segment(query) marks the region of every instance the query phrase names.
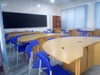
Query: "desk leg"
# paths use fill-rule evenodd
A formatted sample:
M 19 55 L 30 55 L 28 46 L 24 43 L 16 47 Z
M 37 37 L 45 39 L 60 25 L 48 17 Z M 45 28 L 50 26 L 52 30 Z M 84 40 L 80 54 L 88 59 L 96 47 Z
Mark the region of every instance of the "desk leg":
M 75 66 L 75 75 L 80 75 L 80 59 L 78 59 L 77 61 L 76 59 Z

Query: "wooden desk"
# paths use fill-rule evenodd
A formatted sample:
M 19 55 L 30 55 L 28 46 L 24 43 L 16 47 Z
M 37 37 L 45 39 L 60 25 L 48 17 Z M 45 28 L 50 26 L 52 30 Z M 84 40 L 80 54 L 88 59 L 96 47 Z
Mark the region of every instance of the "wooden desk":
M 96 29 L 94 32 L 94 36 L 100 36 L 100 29 Z
M 94 43 L 98 42 L 99 41 L 100 43 L 100 38 L 85 37 L 70 37 L 68 38 L 60 38 L 48 41 L 43 44 L 43 48 L 45 52 L 46 52 L 50 55 L 63 62 L 67 64 L 69 64 L 75 61 L 75 75 L 80 75 L 80 60 L 83 55 L 83 48 Z M 84 66 L 86 65 L 81 64 Z
M 69 35 L 72 36 L 76 36 L 77 34 L 77 33 L 76 29 L 72 29 L 74 30 L 69 30 Z M 93 36 L 94 34 L 94 30 L 87 30 L 88 32 L 88 36 Z
M 61 28 L 53 28 L 53 32 L 57 32 L 61 33 Z
M 54 38 L 58 38 L 63 34 L 36 34 L 34 35 L 28 35 L 22 36 L 17 39 L 19 43 L 20 42 L 28 42 L 33 40 L 38 39 L 39 43 L 39 49 L 42 50 L 43 50 L 42 47 L 43 43 L 45 42 L 47 38 L 54 37 Z
M 38 34 L 39 33 L 40 34 L 42 32 L 18 32 L 14 33 L 8 33 L 8 37 L 6 38 L 7 40 L 11 37 L 16 36 L 23 34 L 23 35 L 32 34 Z

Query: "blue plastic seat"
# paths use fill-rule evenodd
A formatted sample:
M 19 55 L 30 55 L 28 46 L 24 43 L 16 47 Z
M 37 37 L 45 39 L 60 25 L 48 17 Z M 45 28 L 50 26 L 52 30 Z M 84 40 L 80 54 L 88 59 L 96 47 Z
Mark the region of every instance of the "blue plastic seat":
M 47 32 L 52 33 L 52 29 L 47 29 Z
M 24 35 L 20 35 L 12 37 L 9 39 L 10 41 L 13 45 L 13 49 L 17 50 L 17 68 L 18 66 L 19 54 L 21 52 L 25 52 L 25 51 L 27 44 L 21 44 L 21 45 L 17 43 L 17 39 L 21 36 L 22 36 Z
M 88 31 L 86 30 L 77 29 L 77 36 L 88 36 Z
M 69 36 L 69 31 L 68 33 L 65 29 L 61 29 L 61 31 L 64 35 L 65 36 Z
M 38 46 L 38 40 L 34 40 L 30 42 L 29 45 L 27 45 L 27 47 L 26 47 L 26 52 L 29 59 L 29 75 L 30 75 L 30 73 L 32 68 L 39 68 L 39 75 L 40 75 L 40 60 L 37 58 L 36 57 L 38 57 L 38 54 L 37 53 L 36 54 L 33 53 L 33 50 L 32 50 L 35 46 Z M 45 56 L 46 57 L 47 56 L 45 52 L 41 52 L 41 55 Z M 42 68 L 45 68 L 46 66 L 43 64 L 41 65 Z M 38 51 L 39 52 L 39 50 Z M 34 58 L 35 57 L 35 58 Z
M 50 63 L 45 56 L 41 55 L 41 52 L 38 52 L 38 54 L 40 61 L 44 63 L 47 67 L 47 69 L 41 71 L 43 71 L 47 74 L 45 75 L 71 75 L 71 74 L 63 69 L 62 68 L 62 67 L 58 65 L 52 66 L 51 67 Z

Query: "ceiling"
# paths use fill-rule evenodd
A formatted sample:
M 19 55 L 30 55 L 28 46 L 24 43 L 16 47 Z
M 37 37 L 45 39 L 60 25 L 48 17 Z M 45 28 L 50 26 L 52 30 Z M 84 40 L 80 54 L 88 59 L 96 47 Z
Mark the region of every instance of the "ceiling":
M 83 3 L 83 2 L 98 1 L 98 0 L 55 0 L 55 2 L 54 3 L 51 3 L 51 0 L 17 0 L 17 1 L 37 1 L 38 2 L 46 3 L 46 4 L 53 4 L 53 5 L 63 5 L 63 4 L 74 3 L 74 2 L 77 3 L 77 2 Z M 10 0 L 2 0 L 2 1 L 10 1 Z M 11 1 L 14 1 L 14 0 Z M 100 1 L 100 0 L 99 1 Z
M 55 0 L 55 2 L 53 3 L 50 2 L 50 0 L 34 0 L 32 1 L 44 2 L 42 3 L 53 4 L 60 5 L 69 3 L 76 2 L 86 2 L 93 1 L 97 1 L 95 0 Z

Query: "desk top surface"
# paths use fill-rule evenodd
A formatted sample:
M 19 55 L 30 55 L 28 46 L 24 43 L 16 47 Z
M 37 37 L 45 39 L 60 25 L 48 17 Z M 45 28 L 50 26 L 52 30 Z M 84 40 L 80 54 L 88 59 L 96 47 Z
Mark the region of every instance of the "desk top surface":
M 100 38 L 86 37 L 70 37 L 66 38 L 59 38 L 45 42 L 43 45 L 43 47 L 44 51 L 45 51 L 50 55 L 54 57 L 59 60 L 68 64 L 82 57 L 83 55 L 83 48 L 96 42 L 100 42 Z
M 23 35 L 32 34 L 36 34 L 41 32 L 16 32 L 14 33 L 8 33 L 8 39 L 11 37 L 23 34 Z
M 22 36 L 17 39 L 19 42 L 26 42 L 40 38 L 45 37 L 47 37 L 52 36 L 50 37 L 55 36 L 60 36 L 62 34 L 34 34 L 36 35 L 32 34 L 34 35 L 28 35 Z

